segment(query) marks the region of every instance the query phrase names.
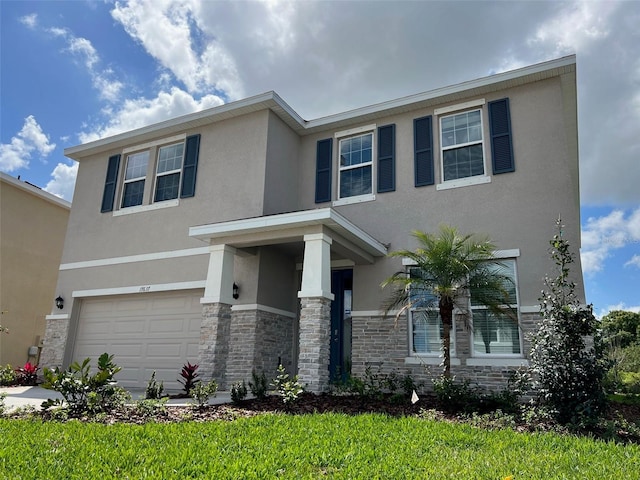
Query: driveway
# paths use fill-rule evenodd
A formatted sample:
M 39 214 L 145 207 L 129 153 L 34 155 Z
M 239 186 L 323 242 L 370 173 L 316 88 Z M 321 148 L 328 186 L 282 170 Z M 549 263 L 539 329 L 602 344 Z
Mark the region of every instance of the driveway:
M 38 409 L 41 407 L 42 402 L 48 399 L 62 399 L 62 396 L 56 391 L 45 389 L 39 386 L 22 386 L 18 387 L 0 387 L 0 395 L 5 394 L 4 402 L 5 408 L 9 411 L 18 408 L 31 406 Z M 228 403 L 231 401 L 229 392 L 217 392 L 216 397 L 210 398 L 209 405 Z M 193 401 L 188 398 L 183 398 L 179 399 L 170 399 L 167 404 L 179 406 L 184 405 L 190 405 Z M 130 391 L 132 402 L 144 398 L 144 391 Z

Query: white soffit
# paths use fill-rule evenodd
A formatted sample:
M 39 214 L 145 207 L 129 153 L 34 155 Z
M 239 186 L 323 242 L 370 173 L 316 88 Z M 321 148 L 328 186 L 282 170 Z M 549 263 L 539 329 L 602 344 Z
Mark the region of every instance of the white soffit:
M 331 208 L 310 210 L 245 219 L 236 220 L 206 225 L 190 227 L 189 236 L 206 242 L 223 239 L 227 237 L 234 237 L 243 236 L 250 241 L 251 236 L 267 232 L 275 232 L 282 231 L 284 236 L 292 229 L 304 229 L 304 227 L 323 226 L 349 241 L 374 256 L 379 257 L 387 255 L 387 248 L 381 243 Z

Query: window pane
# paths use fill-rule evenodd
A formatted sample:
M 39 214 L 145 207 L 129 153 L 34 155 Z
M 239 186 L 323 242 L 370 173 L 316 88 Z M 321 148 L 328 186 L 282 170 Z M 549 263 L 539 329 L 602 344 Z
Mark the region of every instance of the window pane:
M 444 180 L 446 181 L 478 175 L 484 175 L 484 170 L 482 156 L 482 145 L 473 145 L 471 146 L 458 148 L 443 151 L 443 156 Z
M 125 174 L 125 180 L 128 180 L 138 178 L 142 178 L 146 177 L 147 167 L 149 155 L 149 151 L 146 151 L 127 156 L 127 166 Z
M 160 175 L 157 179 L 155 198 L 154 202 L 156 202 L 174 199 L 178 197 L 178 193 L 180 180 L 180 172 L 161 176 Z
M 518 325 L 515 321 L 505 316 L 497 316 L 485 310 L 473 309 L 473 326 L 474 352 L 485 354 L 521 354 Z
M 134 206 L 142 204 L 143 198 L 145 180 L 141 180 L 137 181 L 129 182 L 124 184 L 124 190 L 122 204 L 122 208 Z
M 181 169 L 184 146 L 184 144 L 179 144 L 173 145 L 166 147 L 160 147 L 158 157 L 157 173 L 161 173 Z
M 413 337 L 413 352 L 418 353 L 423 353 L 438 354 L 441 350 L 442 324 L 436 311 L 425 310 L 416 310 L 411 312 Z
M 370 165 L 363 167 L 345 170 L 340 173 L 340 198 L 344 198 L 349 197 L 368 194 L 372 193 L 372 179 L 371 174 L 372 170 Z

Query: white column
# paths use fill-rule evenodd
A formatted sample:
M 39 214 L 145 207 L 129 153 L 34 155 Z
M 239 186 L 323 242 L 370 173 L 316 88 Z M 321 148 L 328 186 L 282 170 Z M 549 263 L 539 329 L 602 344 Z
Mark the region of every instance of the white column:
M 330 237 L 321 233 L 319 234 L 310 234 L 304 236 L 305 247 L 304 252 L 303 268 L 301 289 L 298 293 L 298 298 L 309 297 L 323 297 L 333 301 L 334 296 L 331 292 L 331 269 L 330 248 L 332 241 Z
M 205 304 L 214 303 L 221 303 L 230 304 L 234 303 L 233 295 L 234 271 L 234 260 L 236 249 L 227 245 L 210 245 L 210 254 L 207 278 L 206 280 L 204 298 L 201 299 L 201 303 Z

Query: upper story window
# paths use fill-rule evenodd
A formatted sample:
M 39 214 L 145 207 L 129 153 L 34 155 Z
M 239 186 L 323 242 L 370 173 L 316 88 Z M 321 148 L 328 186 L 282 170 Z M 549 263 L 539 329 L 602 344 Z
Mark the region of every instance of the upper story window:
M 149 151 L 144 151 L 127 156 L 127 162 L 125 172 L 121 207 L 124 208 L 143 204 L 144 189 L 147 172 L 149 156 Z
M 370 125 L 335 133 L 334 137 L 317 141 L 316 162 L 316 179 L 315 202 L 319 203 L 333 201 L 334 206 L 371 200 L 375 199 L 374 188 L 376 193 L 395 191 L 395 124 L 382 126 Z M 332 188 L 337 182 L 337 189 Z M 339 159 L 334 164 L 334 158 Z
M 373 190 L 373 132 L 339 140 L 340 161 L 339 162 L 339 199 L 350 197 L 371 194 Z
M 178 198 L 194 197 L 200 141 L 200 134 L 187 137 L 183 134 L 123 149 L 122 154 L 113 155 L 109 158 L 101 211 L 108 212 L 113 210 L 115 197 L 120 198 L 119 209 L 113 215 L 138 212 L 152 209 L 178 205 Z M 125 159 L 124 171 L 119 175 L 121 156 Z
M 444 182 L 485 174 L 484 165 L 482 123 L 481 109 L 467 112 L 448 116 L 440 118 L 441 130 L 442 170 Z
M 156 185 L 155 189 L 154 202 L 169 200 L 178 198 L 184 148 L 184 143 L 180 143 L 169 146 L 161 147 L 158 152 L 158 158 L 156 172 Z

